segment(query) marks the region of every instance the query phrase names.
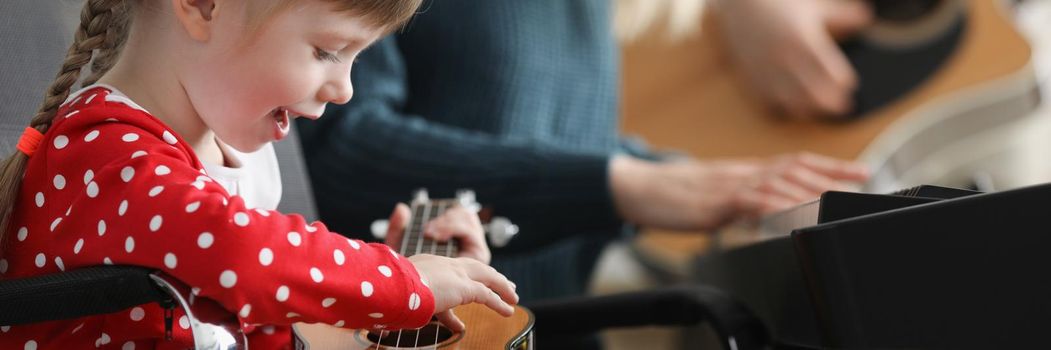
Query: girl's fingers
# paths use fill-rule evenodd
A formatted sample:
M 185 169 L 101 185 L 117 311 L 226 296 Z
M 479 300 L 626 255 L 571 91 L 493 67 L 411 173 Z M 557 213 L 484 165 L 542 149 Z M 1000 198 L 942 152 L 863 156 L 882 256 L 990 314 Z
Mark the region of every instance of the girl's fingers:
M 454 312 L 450 309 L 437 314 L 435 316 L 440 323 L 454 332 L 463 332 L 466 328 L 464 323 L 456 316 Z
M 476 261 L 467 260 L 466 269 L 469 278 L 481 284 L 486 290 L 494 292 L 496 297 L 504 302 L 516 305 L 519 299 L 514 284 L 492 267 L 480 263 Z

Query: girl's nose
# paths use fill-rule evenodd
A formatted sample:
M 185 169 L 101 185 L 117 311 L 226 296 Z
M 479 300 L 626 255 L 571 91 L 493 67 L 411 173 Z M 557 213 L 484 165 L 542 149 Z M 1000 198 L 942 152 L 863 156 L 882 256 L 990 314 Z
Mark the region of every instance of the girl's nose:
M 353 89 L 349 74 L 345 74 L 341 79 L 334 79 L 325 85 L 322 89 L 320 99 L 327 102 L 338 104 L 345 104 L 353 97 Z

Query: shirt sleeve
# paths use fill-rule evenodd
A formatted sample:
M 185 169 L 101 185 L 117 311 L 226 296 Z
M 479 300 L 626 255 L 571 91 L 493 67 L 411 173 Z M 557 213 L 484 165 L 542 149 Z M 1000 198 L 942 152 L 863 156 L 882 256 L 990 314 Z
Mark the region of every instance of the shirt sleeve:
M 186 152 L 167 130 L 152 132 L 127 123 L 111 122 L 91 128 L 93 147 L 79 147 L 48 162 L 80 165 L 91 170 L 90 183 L 85 187 L 86 195 L 72 205 L 75 210 L 90 210 L 91 214 L 71 216 L 73 227 L 97 228 L 98 237 L 90 237 L 76 258 L 157 268 L 191 286 L 197 296 L 211 298 L 239 316 L 244 324 L 289 324 L 295 322 L 321 322 L 349 328 L 387 327 L 392 328 L 417 327 L 429 322 L 434 310 L 433 296 L 409 261 L 382 244 L 366 244 L 329 231 L 321 223 L 307 223 L 300 215 L 285 215 L 276 211 L 248 208 L 240 197 L 228 195 L 225 189 L 206 175 L 194 157 Z M 81 137 L 86 130 L 70 132 L 69 138 Z
M 570 150 L 538 140 L 500 136 L 450 126 L 407 111 L 411 100 L 405 63 L 395 37 L 388 37 L 361 54 L 352 73 L 356 90 L 355 97 L 345 106 L 335 106 L 317 122 L 302 122 L 298 124 L 321 216 L 334 227 L 365 230 L 373 219 L 384 217 L 390 206 L 409 197 L 413 189 L 423 187 L 433 194 L 449 196 L 459 189 L 469 188 L 475 191 L 480 201 L 493 209 L 493 214 L 511 218 L 526 234 L 516 237 L 506 249 L 527 251 L 581 232 L 617 232 L 622 223 L 614 207 L 608 180 L 609 154 Z M 495 118 L 499 116 L 464 116 L 464 118 Z

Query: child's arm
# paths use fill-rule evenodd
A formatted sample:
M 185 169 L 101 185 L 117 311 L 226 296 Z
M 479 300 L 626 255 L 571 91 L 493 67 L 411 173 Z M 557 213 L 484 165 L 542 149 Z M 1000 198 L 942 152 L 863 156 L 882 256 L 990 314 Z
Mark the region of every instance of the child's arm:
M 48 163 L 60 168 L 70 167 L 69 175 L 93 168 L 92 184 L 74 203 L 68 227 L 106 227 L 104 233 L 85 235 L 84 247 L 76 256 L 76 260 L 156 267 L 198 289 L 200 296 L 214 299 L 249 323 L 285 324 L 295 322 L 321 322 L 353 328 L 364 328 L 382 325 L 389 327 L 410 327 L 424 325 L 434 312 L 435 304 L 431 291 L 420 280 L 412 263 L 381 244 L 364 244 L 330 232 L 321 224 L 308 225 L 301 216 L 247 208 L 240 197 L 228 195 L 222 187 L 205 176 L 190 155 L 165 141 L 162 130 L 149 130 L 123 123 L 102 123 L 80 130 L 65 128 L 71 140 L 80 140 L 90 131 L 100 131 L 88 147 L 69 147 L 65 153 L 52 153 Z

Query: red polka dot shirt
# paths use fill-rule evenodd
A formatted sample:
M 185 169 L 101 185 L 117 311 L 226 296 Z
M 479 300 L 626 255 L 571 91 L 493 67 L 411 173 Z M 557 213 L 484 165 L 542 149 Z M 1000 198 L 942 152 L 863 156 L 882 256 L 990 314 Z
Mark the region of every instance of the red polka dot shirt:
M 239 196 L 232 196 L 206 174 L 194 151 L 167 126 L 130 101 L 102 86 L 83 90 L 59 110 L 38 151 L 29 160 L 0 261 L 0 278 L 16 278 L 45 274 L 104 264 L 138 265 L 158 269 L 192 287 L 198 297 L 214 300 L 222 309 L 236 314 L 248 333 L 252 349 L 289 348 L 292 342 L 289 324 L 299 322 L 325 323 L 344 328 L 398 328 L 423 326 L 434 314 L 433 296 L 409 261 L 383 245 L 362 243 L 329 231 L 322 223 L 308 223 L 300 216 L 247 207 Z M 106 315 L 17 326 L 0 325 L 0 348 L 5 349 L 184 349 L 193 345 L 183 310 L 175 308 L 172 340 L 165 340 L 164 310 L 154 303 Z

